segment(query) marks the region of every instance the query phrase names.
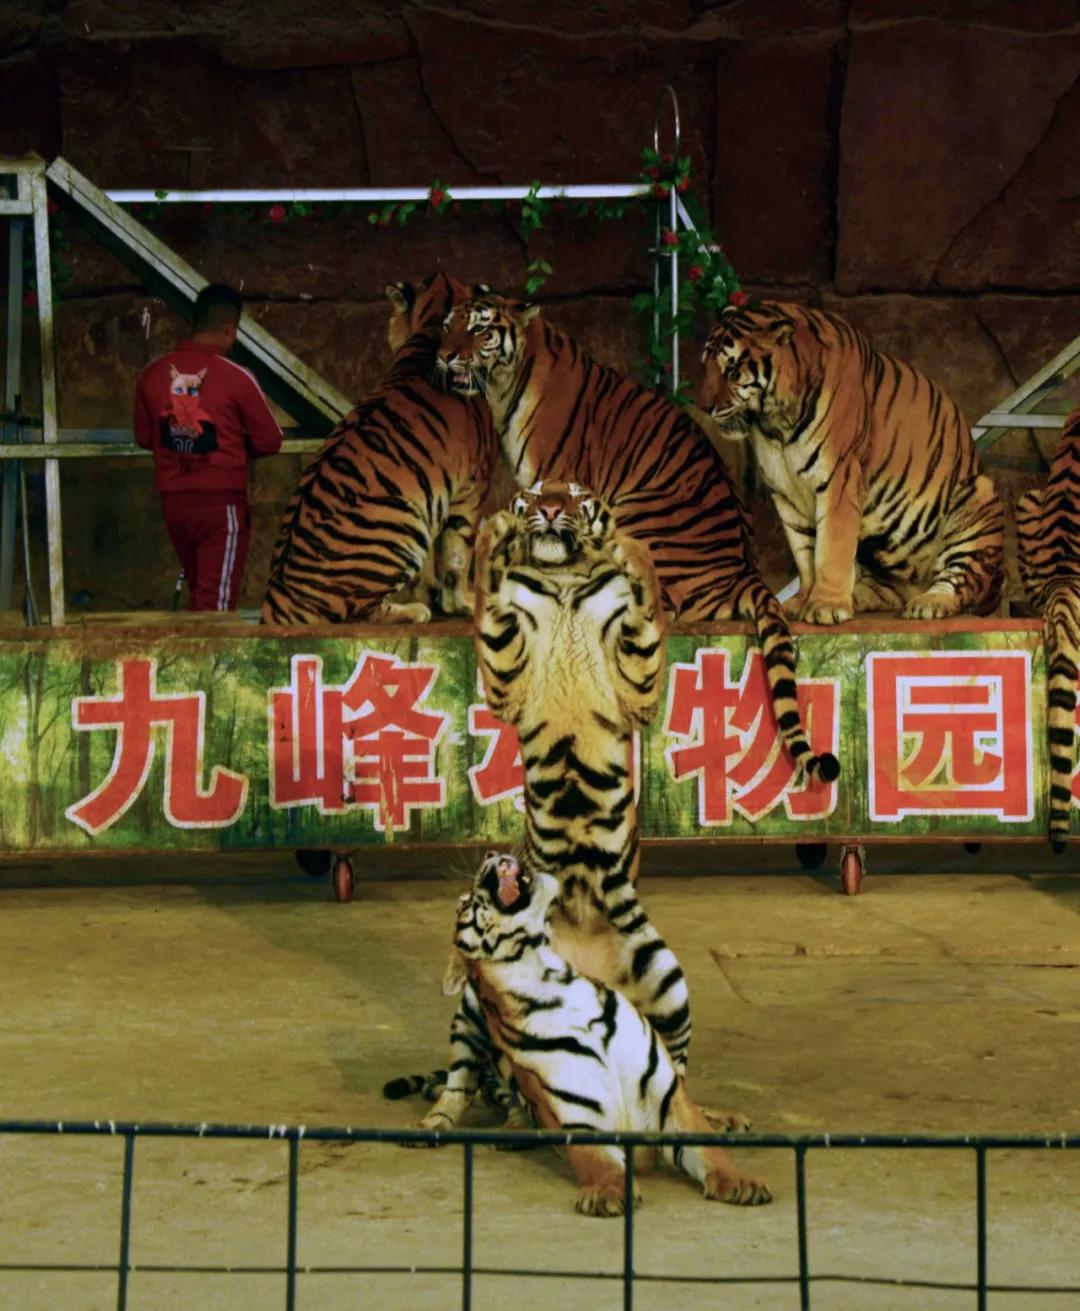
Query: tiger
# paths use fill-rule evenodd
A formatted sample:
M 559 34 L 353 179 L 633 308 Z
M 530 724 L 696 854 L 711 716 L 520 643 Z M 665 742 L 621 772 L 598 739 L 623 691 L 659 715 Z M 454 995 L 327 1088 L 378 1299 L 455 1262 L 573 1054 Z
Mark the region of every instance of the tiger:
M 799 588 L 788 610 L 809 624 L 837 624 L 860 612 L 902 608 L 906 618 L 930 620 L 993 609 L 1004 581 L 1004 514 L 992 481 L 984 474 L 970 432 L 956 404 L 933 381 L 908 364 L 878 353 L 864 335 L 838 315 L 782 302 L 727 307 L 705 341 L 699 400 L 723 439 L 750 441 L 758 471 L 772 493 L 799 574 Z
M 569 1130 L 713 1133 L 711 1124 L 687 1093 L 683 1077 L 653 1026 L 621 993 L 579 972 L 553 945 L 547 922 L 565 894 L 557 879 L 544 872 L 529 873 L 510 853 L 488 853 L 470 890 L 458 900 L 452 954 L 442 986 L 447 993 L 464 992 L 470 1011 L 482 1017 L 481 1041 L 490 1041 L 502 1077 L 520 1093 L 539 1128 Z M 720 1146 L 662 1146 L 663 1158 L 701 1185 L 706 1198 L 749 1207 L 771 1201 L 769 1186 L 740 1172 Z M 626 1187 L 624 1150 L 613 1146 L 567 1145 L 565 1151 L 580 1186 L 575 1205 L 584 1216 L 609 1217 L 624 1214 Z M 643 1200 L 635 1183 L 634 1203 Z
M 1043 618 L 1047 697 L 1047 734 L 1050 768 L 1049 837 L 1055 853 L 1065 851 L 1070 830 L 1080 634 L 1080 521 L 1076 518 L 1080 497 L 1080 406 L 1068 416 L 1054 454 L 1047 486 L 1043 491 L 1031 491 L 1018 498 L 1016 519 L 1020 576 L 1031 603 Z
M 806 736 L 796 696 L 796 651 L 781 605 L 765 585 L 753 559 L 748 519 L 720 455 L 684 409 L 589 358 L 576 344 L 541 317 L 537 307 L 490 293 L 456 304 L 447 315 L 438 360 L 451 389 L 463 396 L 483 395 L 491 409 L 504 453 L 518 486 L 530 486 L 538 480 L 560 479 L 588 486 L 609 504 L 621 531 L 641 541 L 651 553 L 667 607 L 683 622 L 746 617 L 753 621 L 762 650 L 776 723 L 788 752 L 808 777 L 830 782 L 839 776 L 840 764 L 830 752 L 815 757 Z
M 579 485 L 550 481 L 521 491 L 481 529 L 476 548 L 476 653 L 486 701 L 495 715 L 518 730 L 525 772 L 525 832 L 522 857 L 530 867 L 556 873 L 562 890 L 552 926 L 560 949 L 582 971 L 616 986 L 645 1014 L 664 1039 L 677 1071 L 685 1071 L 691 1033 L 689 994 L 682 968 L 642 908 L 635 888 L 639 865 L 639 834 L 631 766 L 633 730 L 654 717 L 663 684 L 665 624 L 657 580 L 647 548 L 618 529 L 609 506 Z M 422 1127 L 444 1126 L 463 1112 L 462 1089 L 475 1072 L 458 1061 L 451 1064 L 445 1100 L 421 1121 Z M 714 1114 L 727 1127 L 744 1128 L 742 1117 Z M 474 1032 L 473 1017 L 458 1015 L 454 1027 Z
M 433 583 L 431 601 L 446 615 L 471 614 L 470 566 L 476 525 L 499 450 L 490 414 L 484 405 L 447 394 L 435 379 L 435 351 L 441 325 L 450 303 L 476 292 L 439 272 L 419 284 L 392 283 L 385 290 L 393 307 L 388 334 L 395 359 L 384 382 L 340 423 L 303 474 L 282 519 L 272 558 L 261 622 L 295 624 L 373 620 L 424 623 L 431 619 L 431 608 L 421 600 L 395 602 L 391 596 L 421 580 Z

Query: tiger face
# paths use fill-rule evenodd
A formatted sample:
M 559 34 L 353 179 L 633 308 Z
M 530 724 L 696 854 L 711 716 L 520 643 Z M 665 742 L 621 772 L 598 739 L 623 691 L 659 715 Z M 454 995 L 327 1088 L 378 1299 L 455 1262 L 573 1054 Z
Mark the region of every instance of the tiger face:
M 527 556 L 532 564 L 540 566 L 560 566 L 572 563 L 586 546 L 600 544 L 613 529 L 613 518 L 610 510 L 602 500 L 578 484 L 542 479 L 514 496 L 510 509 L 522 523 Z
M 775 384 L 782 362 L 781 354 L 795 329 L 791 320 L 760 322 L 749 311 L 727 312 L 708 336 L 702 357 L 704 375 L 699 394 L 700 405 L 713 419 L 725 424 L 725 437 L 739 441 L 748 436 L 755 416 L 760 415 Z
M 443 327 L 443 339 L 438 354 L 438 366 L 447 379 L 452 390 L 462 395 L 477 395 L 485 391 L 494 375 L 513 369 L 520 357 L 525 329 L 538 312 L 538 308 L 490 295 L 454 305 L 446 316 Z
M 397 282 L 386 285 L 385 292 L 393 307 L 388 326 L 388 339 L 391 350 L 396 353 L 413 333 L 442 322 L 453 306 L 489 292 L 489 288 L 483 284 L 467 285 L 442 272 L 436 272 L 418 283 Z
M 471 890 L 458 900 L 453 948 L 465 959 L 491 961 L 514 960 L 520 957 L 524 939 L 542 939 L 549 909 L 559 890 L 557 879 L 542 873 L 534 876 L 524 869 L 514 855 L 489 851 L 484 857 Z

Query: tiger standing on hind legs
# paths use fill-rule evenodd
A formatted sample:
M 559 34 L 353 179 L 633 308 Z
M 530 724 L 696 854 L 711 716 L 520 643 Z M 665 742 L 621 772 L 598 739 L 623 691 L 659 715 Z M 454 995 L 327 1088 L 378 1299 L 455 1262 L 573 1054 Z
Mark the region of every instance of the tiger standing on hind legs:
M 1049 837 L 1056 854 L 1065 851 L 1071 826 L 1078 671 L 1080 663 L 1080 407 L 1068 415 L 1054 454 L 1046 489 L 1025 493 L 1017 503 L 1017 533 L 1020 576 L 1031 603 L 1043 619 L 1047 699 L 1047 736 L 1050 770 Z
M 482 395 L 490 407 L 505 457 L 520 487 L 546 478 L 585 485 L 609 504 L 620 532 L 643 543 L 649 549 L 666 606 L 684 621 L 748 618 L 754 623 L 763 657 L 775 719 L 786 749 L 807 776 L 829 782 L 839 777 L 839 763 L 832 754 L 814 755 L 804 731 L 795 689 L 796 650 L 781 606 L 763 582 L 753 558 L 747 519 L 722 458 L 688 414 L 670 401 L 591 359 L 572 341 L 539 316 L 538 308 L 488 293 L 454 306 L 447 316 L 438 360 L 453 390 L 463 396 Z
M 750 441 L 758 471 L 771 492 L 799 573 L 799 591 L 789 604 L 790 613 L 812 624 L 840 624 L 859 612 L 902 609 L 906 618 L 930 620 L 992 610 L 1004 579 L 1004 512 L 957 405 L 930 379 L 911 366 L 877 352 L 865 336 L 837 315 L 796 305 L 764 302 L 723 311 L 703 351 L 704 376 L 698 399 L 724 439 Z
M 456 910 L 453 949 L 443 990 L 466 992 L 487 1036 L 498 1072 L 523 1098 L 540 1128 L 566 1130 L 713 1133 L 711 1124 L 687 1094 L 684 1080 L 650 1022 L 620 993 L 576 970 L 551 941 L 549 915 L 564 895 L 557 880 L 547 873 L 529 874 L 510 853 L 489 853 Z M 580 1186 L 575 1208 L 584 1215 L 607 1217 L 625 1213 L 627 1186 L 624 1150 L 617 1146 L 567 1145 L 564 1149 Z M 753 1207 L 772 1200 L 766 1184 L 743 1175 L 719 1146 L 661 1147 L 664 1160 L 701 1184 L 705 1198 Z M 636 1151 L 654 1158 L 655 1148 Z M 641 1194 L 635 1186 L 634 1201 L 640 1204 Z
M 647 548 L 618 529 L 610 509 L 597 497 L 575 484 L 548 481 L 521 492 L 483 527 L 476 549 L 476 650 L 486 699 L 494 714 L 517 729 L 524 763 L 526 812 L 524 864 L 532 874 L 543 870 L 558 877 L 560 893 L 550 921 L 555 948 L 579 971 L 621 992 L 659 1034 L 678 1074 L 685 1073 L 691 1030 L 688 987 L 678 961 L 646 914 L 635 891 L 641 853 L 631 765 L 633 731 L 653 718 L 662 691 L 665 629 L 660 590 Z M 491 1054 L 476 1009 L 466 997 L 452 1025 L 450 1071 L 444 1094 L 420 1124 L 426 1128 L 448 1128 L 459 1119 Z M 749 1123 L 741 1114 L 709 1113 L 726 1128 L 745 1129 Z

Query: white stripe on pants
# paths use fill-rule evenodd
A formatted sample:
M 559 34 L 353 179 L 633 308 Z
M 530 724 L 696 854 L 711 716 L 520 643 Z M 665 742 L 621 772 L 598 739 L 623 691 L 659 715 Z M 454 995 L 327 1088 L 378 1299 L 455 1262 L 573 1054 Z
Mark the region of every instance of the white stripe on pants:
M 217 610 L 224 611 L 229 609 L 231 586 L 231 575 L 235 565 L 237 544 L 239 531 L 237 508 L 233 503 L 225 506 L 227 519 L 227 535 L 222 565 L 217 602 Z

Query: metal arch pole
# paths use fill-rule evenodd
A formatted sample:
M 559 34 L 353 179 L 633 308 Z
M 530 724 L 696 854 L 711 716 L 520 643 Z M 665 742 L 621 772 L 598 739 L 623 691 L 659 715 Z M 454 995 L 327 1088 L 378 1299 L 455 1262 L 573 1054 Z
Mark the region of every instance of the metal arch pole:
M 672 247 L 669 268 L 671 283 L 670 311 L 672 337 L 671 392 L 677 392 L 679 384 L 679 334 L 677 324 L 679 307 L 678 260 L 678 248 Z M 674 137 L 672 156 L 677 157 L 681 141 L 680 115 L 676 93 L 670 84 L 665 84 L 658 99 L 654 117 L 654 150 L 660 155 L 660 117 L 665 95 L 670 99 L 673 117 Z M 659 332 L 659 275 L 657 263 L 661 257 L 661 240 L 660 210 L 658 205 L 656 221 L 656 253 L 654 257 L 654 330 Z M 672 231 L 677 231 L 679 198 L 673 185 L 669 190 L 669 226 Z
M 58 441 L 58 422 L 53 309 L 46 183 L 44 168 L 31 176 L 30 185 L 33 213 L 40 347 L 43 443 L 55 445 Z M 46 512 L 50 606 L 49 621 L 52 627 L 63 625 L 65 621 L 61 495 L 59 463 L 55 458 L 45 458 Z
M 6 325 L 4 395 L 4 409 L 9 412 L 14 412 L 21 385 L 22 343 L 22 306 L 23 288 L 22 265 L 24 242 L 24 219 L 13 216 L 8 222 L 8 285 L 6 303 Z M 16 549 L 16 512 L 20 463 L 14 460 L 6 460 L 3 467 L 0 507 L 0 612 L 12 609 L 14 585 L 14 564 Z M 0 426 L 6 444 L 8 440 L 8 424 L 5 420 Z M 17 430 L 12 425 L 11 436 Z

